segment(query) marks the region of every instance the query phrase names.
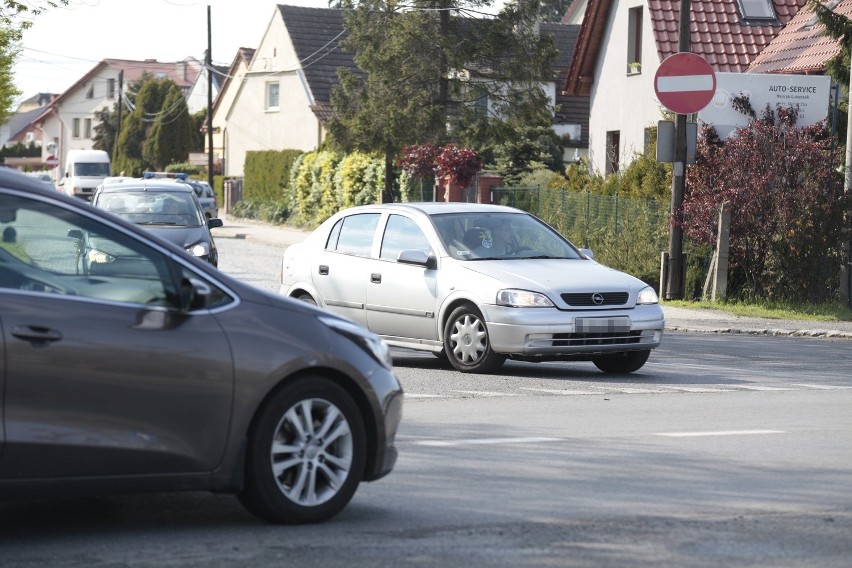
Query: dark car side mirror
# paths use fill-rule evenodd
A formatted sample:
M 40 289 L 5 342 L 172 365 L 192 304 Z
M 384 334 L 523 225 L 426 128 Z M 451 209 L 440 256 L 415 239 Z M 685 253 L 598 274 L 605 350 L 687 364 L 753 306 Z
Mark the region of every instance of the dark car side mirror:
M 210 218 L 207 222 L 208 228 L 211 229 L 221 227 L 224 225 L 223 220 L 219 218 Z
M 181 310 L 187 312 L 204 308 L 208 297 L 212 292 L 212 288 L 202 280 L 194 278 L 185 278 L 181 281 L 180 298 Z

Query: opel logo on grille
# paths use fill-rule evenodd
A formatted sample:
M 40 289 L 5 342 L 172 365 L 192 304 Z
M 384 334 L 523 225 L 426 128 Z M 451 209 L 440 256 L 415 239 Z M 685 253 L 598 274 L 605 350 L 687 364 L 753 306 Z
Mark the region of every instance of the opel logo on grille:
M 600 305 L 604 303 L 604 298 L 602 294 L 598 293 L 594 293 L 591 298 L 594 304 L 596 305 Z

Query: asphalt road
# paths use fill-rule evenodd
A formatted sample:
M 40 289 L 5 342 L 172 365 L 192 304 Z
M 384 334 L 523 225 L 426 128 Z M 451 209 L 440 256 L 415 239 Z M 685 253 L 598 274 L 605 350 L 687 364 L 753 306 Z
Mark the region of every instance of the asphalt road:
M 852 344 L 848 339 L 716 332 L 669 332 L 644 368 L 628 376 L 606 376 L 589 363 L 508 363 L 499 375 L 463 375 L 429 354 L 395 350 L 396 371 L 406 391 L 406 405 L 397 443 L 401 454 L 396 469 L 384 479 L 361 486 L 346 511 L 327 524 L 297 527 L 266 525 L 247 514 L 232 496 L 201 493 L 147 495 L 0 504 L 0 566 L 209 567 L 323 566 L 327 568 L 423 566 L 434 567 L 506 566 L 677 567 L 849 567 L 852 548 Z M 219 238 L 222 269 L 274 292 L 281 247 L 244 236 Z

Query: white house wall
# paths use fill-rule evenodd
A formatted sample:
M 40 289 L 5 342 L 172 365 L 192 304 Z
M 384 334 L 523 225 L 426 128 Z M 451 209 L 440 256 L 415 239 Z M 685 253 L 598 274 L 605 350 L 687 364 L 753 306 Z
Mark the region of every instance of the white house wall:
M 51 114 L 42 124 L 43 158 L 53 152 L 60 160 L 60 171 L 64 172 L 65 157 L 70 149 L 93 150 L 93 139 L 85 136 L 85 122 L 87 118 L 92 120 L 91 136 L 94 136 L 94 127 L 99 123 L 94 113 L 106 108 L 111 108 L 116 103 L 116 98 L 106 98 L 108 79 L 116 79 L 115 88 L 116 97 L 118 92 L 116 71 L 105 66 L 82 86 L 69 94 L 58 107 L 58 113 Z M 75 118 L 80 119 L 80 137 L 73 136 L 73 123 Z M 86 97 L 90 87 L 93 87 L 92 98 Z M 55 149 L 50 143 L 56 143 Z
M 240 90 L 243 79 L 247 71 L 247 66 L 245 60 L 241 58 L 237 67 L 233 72 L 234 74 L 224 91 L 220 91 L 218 95 L 222 99 L 217 101 L 216 111 L 213 116 L 213 150 L 215 158 L 220 159 L 224 157 L 224 141 L 227 131 L 227 116 Z M 223 173 L 228 176 L 236 174 L 231 173 L 230 163 L 226 160 L 224 164 L 224 169 Z M 206 135 L 204 139 L 205 147 L 205 151 L 208 151 L 207 143 L 209 142 Z
M 277 7 L 275 14 L 256 52 L 249 70 L 227 117 L 227 129 L 225 135 L 225 155 L 227 175 L 240 177 L 244 172 L 245 152 L 252 151 L 293 149 L 307 152 L 316 149 L 320 142 L 320 124 L 310 107 L 314 103 L 301 76 L 301 67 Z M 279 110 L 265 110 L 266 84 L 271 81 L 279 81 Z
M 603 175 L 606 171 L 606 148 L 608 131 L 618 131 L 620 135 L 619 169 L 623 169 L 637 155 L 644 151 L 646 128 L 655 126 L 662 117 L 662 109 L 654 92 L 654 76 L 660 64 L 646 2 L 634 0 L 621 0 L 614 3 L 615 9 L 610 11 L 609 19 L 601 45 L 606 46 L 599 57 L 595 71 L 595 79 L 591 95 L 589 133 L 589 159 L 592 172 Z M 627 68 L 629 9 L 642 6 L 642 63 L 641 72 L 628 75 Z

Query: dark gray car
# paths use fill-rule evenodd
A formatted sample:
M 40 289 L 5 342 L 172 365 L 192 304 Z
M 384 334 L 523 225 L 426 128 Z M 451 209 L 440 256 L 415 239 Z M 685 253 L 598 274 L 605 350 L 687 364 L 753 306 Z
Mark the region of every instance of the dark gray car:
M 235 493 L 255 515 L 276 522 L 313 522 L 328 519 L 346 506 L 361 481 L 377 480 L 391 471 L 396 459 L 394 440 L 402 410 L 402 390 L 392 370 L 387 347 L 378 337 L 350 321 L 302 303 L 267 293 L 231 278 L 165 240 L 85 202 L 66 197 L 14 172 L 0 172 L 0 403 L 0 498 L 75 496 L 121 492 L 204 490 Z M 82 234 L 110 245 L 105 248 L 138 258 L 138 270 L 91 275 L 81 268 L 83 257 L 103 255 L 101 263 L 111 262 L 102 250 L 87 249 Z
M 218 253 L 211 229 L 223 226 L 222 219 L 208 217 L 188 183 L 167 179 L 137 179 L 129 178 L 113 183 L 105 183 L 98 187 L 91 202 L 94 206 L 106 210 L 140 226 L 178 245 L 191 255 L 204 259 L 214 266 L 218 266 Z

